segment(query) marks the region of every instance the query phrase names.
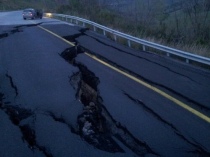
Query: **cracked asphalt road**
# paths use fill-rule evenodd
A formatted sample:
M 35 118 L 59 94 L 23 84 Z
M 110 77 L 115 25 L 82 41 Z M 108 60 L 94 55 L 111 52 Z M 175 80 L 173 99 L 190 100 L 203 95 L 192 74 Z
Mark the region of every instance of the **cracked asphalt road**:
M 22 20 L 21 11 L 0 13 L 0 141 L 0 157 L 26 157 L 30 156 L 61 157 L 72 156 L 76 157 L 91 156 L 153 156 L 171 157 L 176 156 L 184 157 L 189 156 L 210 156 L 210 124 L 192 114 L 155 92 L 108 68 L 84 54 L 85 51 L 96 56 L 112 65 L 129 73 L 160 89 L 192 107 L 205 115 L 210 116 L 210 72 L 206 70 L 146 52 L 141 52 L 127 48 L 112 41 L 103 36 L 84 28 L 70 25 L 53 19 L 31 20 Z M 54 36 L 40 29 L 38 25 L 44 27 L 70 41 L 78 44 L 77 48 L 73 47 Z

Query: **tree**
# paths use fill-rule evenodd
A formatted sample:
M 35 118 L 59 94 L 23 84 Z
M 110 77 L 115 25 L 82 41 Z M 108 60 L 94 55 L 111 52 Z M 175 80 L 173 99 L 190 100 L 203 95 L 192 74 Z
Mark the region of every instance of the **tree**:
M 210 3 L 209 0 L 186 0 L 183 5 L 185 12 L 189 18 L 191 23 L 191 25 L 193 29 L 194 36 L 200 41 L 197 42 L 205 42 L 203 41 L 210 38 L 209 31 L 208 31 L 210 26 L 209 25 L 209 19 L 208 21 L 209 15 L 210 6 L 209 3 Z

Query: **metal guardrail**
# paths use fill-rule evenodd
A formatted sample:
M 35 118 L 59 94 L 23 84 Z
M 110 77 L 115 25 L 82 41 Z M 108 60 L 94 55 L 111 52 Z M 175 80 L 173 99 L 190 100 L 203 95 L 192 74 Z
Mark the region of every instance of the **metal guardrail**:
M 130 35 L 114 30 L 104 26 L 88 20 L 81 18 L 73 16 L 61 14 L 49 13 L 45 13 L 45 16 L 48 17 L 52 18 L 55 17 L 59 17 L 68 22 L 74 23 L 78 25 L 80 21 L 84 27 L 88 24 L 92 26 L 94 31 L 96 31 L 96 29 L 100 29 L 102 30 L 104 35 L 106 36 L 106 32 L 113 34 L 115 42 L 116 40 L 117 42 L 117 37 L 120 37 L 126 39 L 129 47 L 131 47 L 131 41 L 142 45 L 143 46 L 143 50 L 146 51 L 146 47 L 150 47 L 161 51 L 165 52 L 167 56 L 173 55 L 178 56 L 185 59 L 186 63 L 188 63 L 191 61 L 193 61 L 204 64 L 205 65 L 210 65 L 210 58 L 204 57 L 187 52 L 179 50 L 165 46 L 158 44 L 134 37 Z

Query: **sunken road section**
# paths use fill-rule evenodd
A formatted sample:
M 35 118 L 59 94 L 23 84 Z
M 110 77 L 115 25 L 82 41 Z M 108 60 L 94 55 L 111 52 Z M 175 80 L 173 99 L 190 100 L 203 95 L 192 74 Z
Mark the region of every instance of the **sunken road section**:
M 151 154 L 160 156 L 155 152 L 143 141 L 141 141 L 133 136 L 126 128 L 122 126 L 119 122 L 115 121 L 111 115 L 103 104 L 103 99 L 100 95 L 100 93 L 97 88 L 97 87 L 100 82 L 99 78 L 92 72 L 86 67 L 80 63 L 78 63 L 75 59 L 78 54 L 85 52 L 85 49 L 76 43 L 74 47 L 68 48 L 64 50 L 61 54 L 64 59 L 74 66 L 78 67 L 79 71 L 73 74 L 70 78 L 70 83 L 76 91 L 76 97 L 83 105 L 83 112 L 79 115 L 77 119 L 78 128 L 73 128 L 74 132 L 84 139 L 88 143 L 101 150 L 107 151 L 112 153 L 119 152 L 123 153 L 124 151 L 117 143 L 115 140 L 116 139 L 120 141 L 131 150 L 136 154 L 140 156 L 143 156 L 147 154 Z

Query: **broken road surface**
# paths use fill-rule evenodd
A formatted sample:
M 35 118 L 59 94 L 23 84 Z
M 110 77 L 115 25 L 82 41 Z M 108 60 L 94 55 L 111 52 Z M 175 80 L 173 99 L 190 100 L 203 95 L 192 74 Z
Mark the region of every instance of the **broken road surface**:
M 0 135 L 0 157 L 26 157 L 30 156 L 45 157 L 61 157 L 72 156 L 76 157 L 87 156 L 121 157 L 140 156 L 150 157 L 161 156 L 165 157 L 182 156 L 210 156 L 210 124 L 177 105 L 172 101 L 143 85 L 138 83 L 93 59 L 92 55 L 109 64 L 144 81 L 179 100 L 205 115 L 210 116 L 210 100 L 208 96 L 210 92 L 210 72 L 206 70 L 146 52 L 140 52 L 115 43 L 109 39 L 88 29 L 72 25 L 52 19 L 31 20 L 23 21 L 20 12 L 12 12 L 0 13 Z M 38 26 L 42 27 L 51 31 L 76 45 L 72 46 L 40 28 Z

